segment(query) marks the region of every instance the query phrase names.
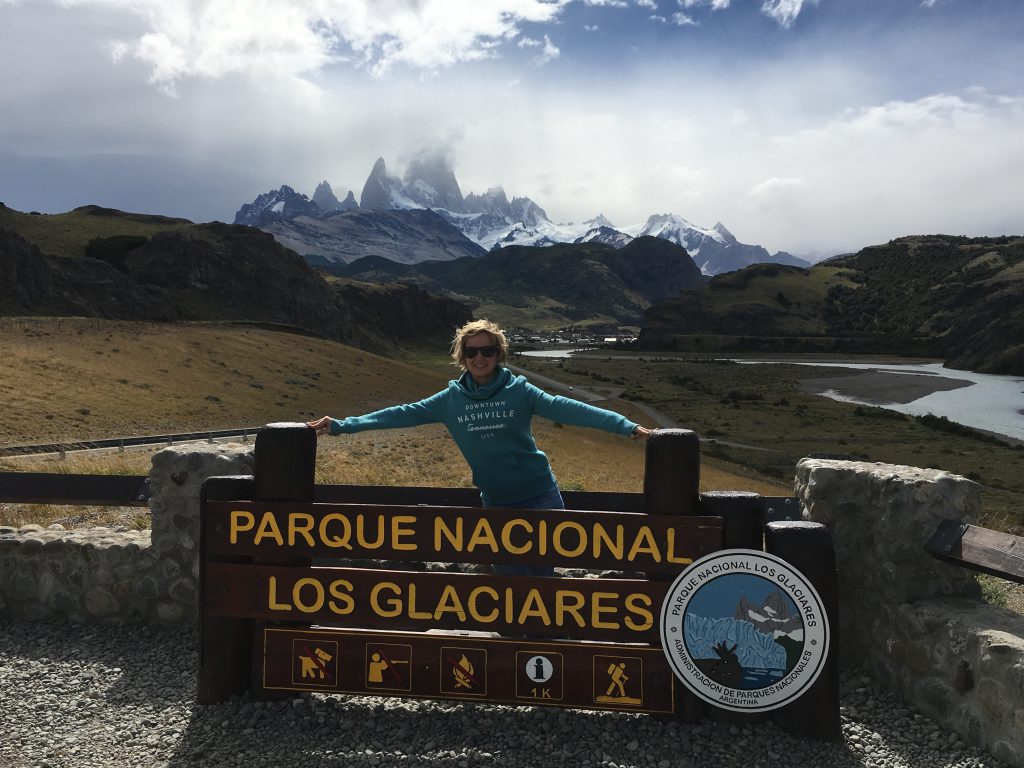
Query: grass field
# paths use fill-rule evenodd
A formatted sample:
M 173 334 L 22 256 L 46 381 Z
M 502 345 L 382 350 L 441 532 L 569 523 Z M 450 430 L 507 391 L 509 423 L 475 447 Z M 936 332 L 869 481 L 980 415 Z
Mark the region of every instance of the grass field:
M 439 390 L 457 371 L 440 350 L 411 353 L 405 362 L 385 358 L 329 341 L 254 328 L 203 324 L 168 325 L 65 319 L 0 320 L 0 353 L 5 361 L 0 390 L 0 446 L 237 427 L 280 421 L 300 421 L 325 414 L 343 416 L 420 398 Z M 388 485 L 471 486 L 468 468 L 443 426 L 433 425 L 406 430 L 382 431 L 321 440 L 317 482 Z M 642 489 L 644 454 L 643 444 L 595 430 L 572 428 L 538 419 L 534 423 L 538 444 L 549 456 L 563 489 L 638 492 Z M 51 456 L 0 459 L 0 471 L 146 474 L 155 448 L 69 453 L 64 460 Z M 61 524 L 67 527 L 113 523 L 146 528 L 146 510 L 111 510 L 0 504 L 0 525 Z M 771 495 L 787 494 L 786 484 L 710 456 L 702 468 L 702 489 L 748 490 Z M 629 401 L 615 400 L 601 404 L 646 424 L 645 415 Z

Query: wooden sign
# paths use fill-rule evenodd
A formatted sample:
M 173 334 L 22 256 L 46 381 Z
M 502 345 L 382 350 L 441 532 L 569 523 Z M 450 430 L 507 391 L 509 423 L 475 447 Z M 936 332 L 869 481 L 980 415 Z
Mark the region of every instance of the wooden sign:
M 497 639 L 465 634 L 382 633 L 320 628 L 299 629 L 262 627 L 261 647 L 255 667 L 254 693 L 283 690 L 477 701 L 515 705 L 537 705 L 667 714 L 675 712 L 674 677 L 659 646 Z
M 635 570 L 649 573 L 676 574 L 692 561 L 721 547 L 722 518 L 615 512 L 455 507 L 397 506 L 357 504 L 272 503 L 209 500 L 206 504 L 203 532 L 206 557 L 251 555 L 265 562 L 297 557 L 488 563 L 553 564 L 565 567 Z

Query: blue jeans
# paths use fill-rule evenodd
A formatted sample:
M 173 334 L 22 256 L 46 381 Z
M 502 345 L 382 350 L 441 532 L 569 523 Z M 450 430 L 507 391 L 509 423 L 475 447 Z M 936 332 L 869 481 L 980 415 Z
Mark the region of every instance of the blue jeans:
M 550 490 L 530 499 L 509 506 L 524 509 L 564 509 L 565 505 L 557 486 L 553 486 Z M 494 564 L 492 569 L 496 575 L 505 576 L 537 576 L 548 577 L 554 575 L 554 568 L 550 566 L 506 565 Z

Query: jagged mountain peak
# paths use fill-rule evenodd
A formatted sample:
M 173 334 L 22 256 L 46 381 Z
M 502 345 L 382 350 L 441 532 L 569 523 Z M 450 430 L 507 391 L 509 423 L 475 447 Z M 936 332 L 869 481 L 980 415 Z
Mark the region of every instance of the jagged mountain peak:
M 279 220 L 290 219 L 300 216 L 319 216 L 323 213 L 317 203 L 309 199 L 306 195 L 298 193 L 289 185 L 282 185 L 279 189 L 258 195 L 252 203 L 242 205 L 235 216 L 234 223 L 260 228 Z
M 317 185 L 311 200 L 316 203 L 325 214 L 340 209 L 340 204 L 328 181 L 324 180 Z
M 603 227 L 615 229 L 615 225 L 602 213 L 600 213 L 591 219 L 584 221 L 583 223 L 592 229 Z
M 427 208 L 442 208 L 451 212 L 460 213 L 464 210 L 463 196 L 447 155 L 439 151 L 427 150 L 419 153 L 411 160 L 406 170 L 403 181 L 406 196 Z
M 720 222 L 717 222 L 711 229 L 721 235 L 724 240 L 729 243 L 736 243 L 738 242 L 734 235 Z
M 370 209 L 379 209 L 386 210 L 394 208 L 392 192 L 395 186 L 402 184 L 399 180 L 390 178 L 387 174 L 386 165 L 383 157 L 379 157 L 375 163 L 364 185 L 360 199 L 360 207 Z

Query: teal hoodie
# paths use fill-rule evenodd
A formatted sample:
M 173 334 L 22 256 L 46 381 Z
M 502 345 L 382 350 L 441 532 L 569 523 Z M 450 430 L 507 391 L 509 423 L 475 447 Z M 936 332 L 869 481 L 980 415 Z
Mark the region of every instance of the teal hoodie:
M 354 433 L 367 430 L 409 427 L 432 423 L 444 423 L 472 470 L 474 484 L 480 489 L 484 504 L 490 506 L 511 506 L 535 497 L 555 487 L 556 482 L 546 455 L 537 448 L 531 429 L 531 418 L 536 415 L 565 424 L 595 428 L 623 435 L 630 435 L 637 425 L 619 414 L 564 397 L 550 395 L 503 367 L 498 367 L 493 381 L 479 387 L 467 371 L 459 380 L 450 381 L 446 389 L 421 401 L 382 409 L 365 415 L 331 420 L 331 435 Z

